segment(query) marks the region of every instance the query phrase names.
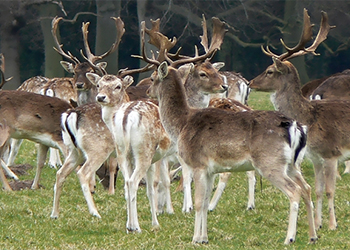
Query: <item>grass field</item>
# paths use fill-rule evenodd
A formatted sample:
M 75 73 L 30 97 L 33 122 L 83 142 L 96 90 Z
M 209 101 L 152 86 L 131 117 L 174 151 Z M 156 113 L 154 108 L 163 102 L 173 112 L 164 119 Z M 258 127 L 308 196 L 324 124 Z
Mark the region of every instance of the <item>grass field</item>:
M 126 219 L 126 206 L 124 198 L 123 179 L 120 174 L 117 179 L 116 194 L 110 197 L 99 183 L 94 198 L 102 219 L 98 219 L 89 215 L 76 173 L 71 174 L 65 183 L 61 198 L 60 211 L 60 216 L 57 220 L 50 219 L 53 197 L 53 188 L 56 170 L 45 167 L 41 179 L 42 188 L 38 190 L 25 190 L 13 192 L 0 191 L 0 218 L 1 222 L 0 249 L 174 249 L 178 250 L 183 249 L 348 249 L 350 245 L 350 239 L 348 235 L 350 226 L 350 198 L 349 189 L 350 175 L 343 176 L 337 183 L 337 190 L 335 199 L 338 228 L 335 232 L 328 230 L 328 212 L 326 196 L 323 209 L 323 228 L 318 232 L 319 240 L 315 245 L 308 245 L 308 228 L 305 207 L 302 201 L 300 205 L 296 242 L 290 246 L 283 245 L 286 234 L 289 210 L 289 203 L 287 197 L 264 179 L 260 182 L 259 176 L 256 188 L 256 210 L 246 211 L 247 193 L 247 179 L 245 173 L 237 173 L 233 174 L 215 211 L 209 213 L 208 220 L 208 227 L 209 245 L 197 245 L 191 243 L 194 225 L 194 213 L 186 214 L 181 212 L 183 196 L 181 192 L 175 192 L 178 182 L 172 183 L 172 196 L 175 214 L 171 215 L 163 214 L 158 217 L 161 227 L 160 231 L 152 231 L 150 210 L 145 189 L 142 185 L 138 193 L 138 209 L 140 225 L 143 233 L 137 234 L 127 234 L 125 229 Z M 36 162 L 36 152 L 35 145 L 30 142 L 25 142 L 16 163 L 28 163 L 35 166 Z M 249 104 L 256 109 L 273 109 L 266 94 L 252 92 Z M 314 174 L 311 164 L 305 160 L 302 166 L 303 173 L 308 183 L 314 188 Z M 28 175 L 20 176 L 22 180 L 33 179 L 36 169 L 31 169 Z M 341 174 L 344 168 L 342 164 L 339 169 Z M 313 201 L 315 196 L 313 189 Z

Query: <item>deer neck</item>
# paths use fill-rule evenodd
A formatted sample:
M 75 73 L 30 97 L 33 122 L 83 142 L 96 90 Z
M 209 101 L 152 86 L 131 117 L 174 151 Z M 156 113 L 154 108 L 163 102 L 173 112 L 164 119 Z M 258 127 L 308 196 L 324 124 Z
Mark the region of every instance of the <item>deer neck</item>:
M 302 95 L 300 88 L 300 81 L 296 71 L 295 74 L 289 74 L 281 78 L 281 83 L 280 88 L 276 90 L 276 92 L 271 95 L 271 100 L 275 108 L 275 109 L 288 116 L 297 120 L 302 123 L 307 125 L 311 125 L 312 121 L 312 111 L 313 107 L 309 100 L 305 99 Z
M 175 69 L 169 69 L 169 73 L 166 79 L 163 80 L 158 89 L 158 96 L 159 104 L 160 118 L 164 127 L 166 131 L 169 135 L 173 142 L 177 142 L 177 138 L 178 138 L 181 131 L 186 124 L 187 123 L 187 119 L 190 114 L 192 109 L 189 106 L 186 99 L 185 89 Z
M 185 83 L 184 88 L 185 86 L 185 92 L 187 97 L 188 105 L 193 108 L 205 108 L 209 106 L 210 97 L 208 94 L 204 94 L 200 89 L 197 82 L 196 83 L 196 79 L 190 76 Z
M 120 107 L 125 103 L 129 102 L 130 100 L 128 95 L 127 94 L 123 94 L 125 95 L 121 96 L 119 101 L 114 103 L 113 105 L 101 105 L 101 113 L 102 119 L 110 130 L 113 131 L 113 122 L 115 114 Z
M 96 102 L 97 89 L 95 88 L 93 88 L 89 90 L 78 90 L 77 94 L 78 98 L 78 106 L 84 105 L 85 104 L 92 103 Z

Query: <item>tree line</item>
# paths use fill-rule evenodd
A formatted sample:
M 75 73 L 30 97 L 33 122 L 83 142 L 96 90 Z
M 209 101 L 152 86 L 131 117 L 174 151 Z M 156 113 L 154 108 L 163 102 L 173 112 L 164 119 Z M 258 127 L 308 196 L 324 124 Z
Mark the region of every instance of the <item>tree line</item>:
M 349 44 L 350 30 L 346 25 L 349 21 L 350 2 L 346 1 L 311 1 L 288 1 L 248 0 L 242 1 L 220 0 L 214 1 L 184 0 L 131 0 L 113 1 L 93 0 L 63 1 L 49 0 L 15 0 L 11 1 L 0 1 L 0 52 L 4 54 L 6 61 L 6 76 L 14 77 L 6 88 L 15 88 L 31 76 L 42 75 L 49 77 L 60 77 L 66 74 L 59 64 L 62 57 L 55 51 L 51 31 L 51 20 L 56 16 L 62 17 L 63 21 L 59 28 L 60 40 L 65 50 L 82 60 L 80 51 L 83 47 L 81 28 L 82 22 L 89 22 L 89 42 L 95 54 L 101 54 L 109 48 L 115 39 L 116 33 L 111 16 L 120 16 L 124 22 L 126 31 L 122 39 L 118 52 L 108 56 L 108 72 L 114 74 L 121 68 L 138 68 L 141 60 L 131 57 L 140 53 L 140 21 L 146 21 L 146 26 L 150 27 L 150 20 L 160 18 L 160 31 L 170 38 L 175 36 L 178 41 L 174 51 L 181 47 L 181 54 L 193 56 L 195 44 L 201 53 L 200 36 L 202 32 L 201 21 L 204 14 L 210 28 L 210 20 L 214 15 L 227 23 L 228 30 L 223 44 L 213 61 L 223 61 L 226 65 L 224 69 L 239 72 L 249 80 L 259 74 L 271 63 L 271 59 L 263 54 L 260 47 L 267 44 L 276 54 L 284 52 L 280 41 L 280 37 L 291 47 L 298 43 L 302 28 L 303 8 L 308 9 L 315 31 L 318 30 L 322 11 L 327 11 L 329 18 L 329 23 L 336 26 L 329 34 L 328 38 L 317 50 L 319 56 L 309 55 L 292 61 L 299 70 L 302 83 L 341 71 L 349 68 Z M 154 49 L 150 44 L 147 50 Z

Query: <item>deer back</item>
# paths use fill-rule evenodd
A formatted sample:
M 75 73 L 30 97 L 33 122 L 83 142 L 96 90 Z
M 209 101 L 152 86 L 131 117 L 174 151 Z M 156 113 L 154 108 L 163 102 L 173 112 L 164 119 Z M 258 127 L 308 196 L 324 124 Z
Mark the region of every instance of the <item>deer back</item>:
M 314 100 L 317 99 L 333 99 L 350 100 L 350 75 L 348 74 L 337 74 L 339 75 L 332 76 L 328 78 L 319 85 L 313 92 L 310 98 Z
M 60 99 L 54 97 L 50 97 L 24 91 L 4 91 L 0 91 L 0 120 L 5 120 L 10 129 L 10 133 L 11 137 L 19 139 L 29 139 L 38 142 L 45 141 L 47 145 L 52 145 L 53 147 L 57 147 L 56 143 L 62 141 L 60 122 L 60 118 L 62 113 L 71 107 L 68 103 Z M 44 136 L 48 137 L 44 141 Z
M 62 116 L 62 120 L 61 120 L 63 131 L 65 144 L 73 146 L 85 152 L 89 150 L 93 152 L 94 147 L 105 147 L 110 148 L 110 152 L 114 149 L 113 142 L 113 138 L 111 133 L 104 122 L 101 117 L 101 106 L 97 103 L 89 103 L 75 108 L 67 110 Z
M 224 77 L 227 86 L 227 90 L 226 97 L 236 100 L 244 104 L 247 104 L 248 97 L 250 92 L 249 83 L 241 74 L 235 72 L 229 71 L 223 71 L 219 73 Z
M 32 77 L 24 81 L 17 89 L 17 90 L 31 92 L 35 93 L 40 94 L 42 90 L 45 85 L 49 80 L 49 78 L 41 76 L 34 76 L 36 77 Z

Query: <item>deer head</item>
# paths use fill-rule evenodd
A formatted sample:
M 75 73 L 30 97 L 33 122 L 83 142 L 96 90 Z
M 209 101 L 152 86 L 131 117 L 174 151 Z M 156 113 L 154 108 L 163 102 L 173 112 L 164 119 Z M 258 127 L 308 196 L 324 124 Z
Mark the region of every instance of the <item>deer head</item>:
M 305 48 L 305 45 L 312 40 L 312 29 L 313 25 L 311 25 L 309 16 L 306 9 L 304 9 L 304 22 L 303 31 L 300 39 L 298 43 L 295 47 L 291 48 L 285 45 L 284 41 L 281 39 L 282 44 L 286 50 L 286 52 L 280 55 L 273 54 L 267 46 L 265 50 L 262 46 L 263 52 L 268 56 L 272 57 L 273 64 L 268 67 L 263 73 L 250 82 L 250 87 L 253 88 L 258 89 L 262 91 L 273 91 L 277 90 L 281 88 L 280 79 L 281 77 L 285 78 L 289 78 L 288 81 L 291 82 L 300 82 L 298 74 L 294 66 L 286 60 L 310 53 L 314 55 L 318 55 L 315 51 L 320 44 L 326 39 L 330 30 L 336 26 L 330 26 L 328 23 L 328 17 L 326 12 L 321 12 L 322 16 L 321 21 L 320 28 L 316 37 L 313 43 L 309 47 Z

